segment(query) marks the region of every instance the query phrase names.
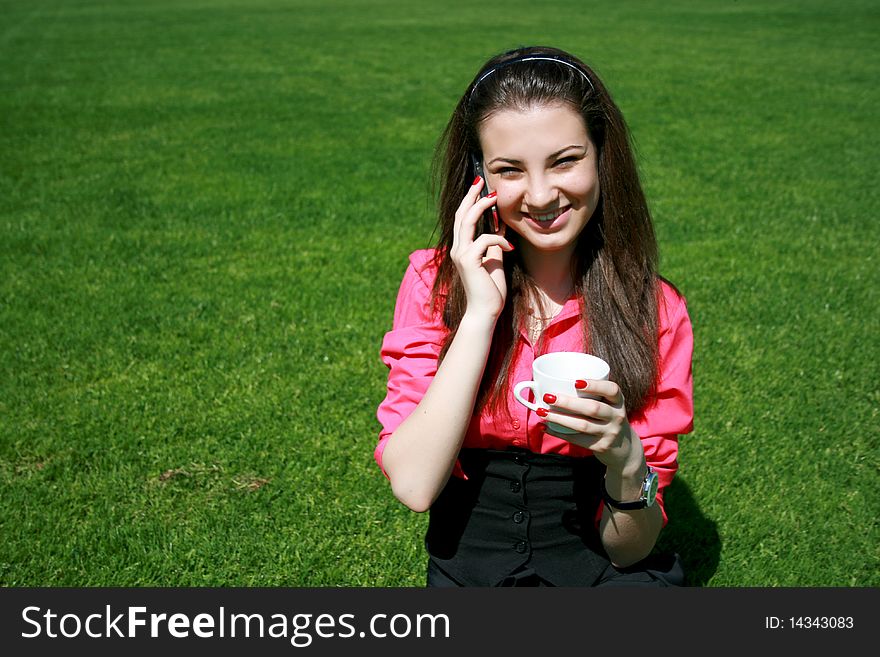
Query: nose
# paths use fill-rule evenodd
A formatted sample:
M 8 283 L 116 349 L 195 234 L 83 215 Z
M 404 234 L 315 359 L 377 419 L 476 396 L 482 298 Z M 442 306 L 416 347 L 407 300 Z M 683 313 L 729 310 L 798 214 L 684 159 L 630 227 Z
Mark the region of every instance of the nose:
M 552 181 L 548 176 L 541 174 L 536 174 L 529 177 L 526 193 L 524 200 L 527 206 L 534 209 L 547 209 L 556 203 L 558 191 Z

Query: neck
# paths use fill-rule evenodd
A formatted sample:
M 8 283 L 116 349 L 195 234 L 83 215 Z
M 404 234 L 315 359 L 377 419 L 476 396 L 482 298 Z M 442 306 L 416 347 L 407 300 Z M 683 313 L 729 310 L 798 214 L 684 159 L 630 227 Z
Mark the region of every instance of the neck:
M 523 262 L 526 270 L 533 279 L 542 293 L 551 300 L 562 305 L 567 300 L 571 293 L 573 284 L 571 263 L 574 251 L 574 246 L 558 251 L 548 252 L 536 250 L 522 240 L 521 244 Z

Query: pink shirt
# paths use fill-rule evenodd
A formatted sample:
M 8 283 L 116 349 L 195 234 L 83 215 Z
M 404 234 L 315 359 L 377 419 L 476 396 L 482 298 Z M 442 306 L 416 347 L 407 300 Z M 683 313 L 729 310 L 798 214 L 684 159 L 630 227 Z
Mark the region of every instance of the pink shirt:
M 439 355 L 446 333 L 439 314 L 431 314 L 431 294 L 437 271 L 433 264 L 434 250 L 420 250 L 412 254 L 397 297 L 392 330 L 385 335 L 380 356 L 389 369 L 386 397 L 376 412 L 382 427 L 374 455 L 381 468 L 384 448 L 390 436 L 415 408 L 427 390 L 437 369 Z M 662 301 L 658 307 L 660 378 L 656 396 L 642 409 L 628 417 L 632 428 L 641 438 L 647 462 L 658 472 L 660 491 L 658 499 L 665 525 L 667 520 L 661 490 L 671 482 L 677 469 L 678 435 L 691 432 L 693 425 L 692 372 L 693 335 L 685 301 L 671 286 L 662 281 Z M 464 439 L 463 447 L 474 448 L 505 449 L 511 446 L 525 448 L 537 453 L 549 453 L 573 456 L 589 456 L 589 450 L 543 432 L 539 427 L 542 419 L 516 401 L 511 392 L 507 402 L 511 415 L 474 414 Z M 583 351 L 579 302 L 572 297 L 545 330 L 543 353 L 561 351 Z M 538 356 L 524 331 L 519 337 L 518 350 L 511 368 L 513 382 L 532 380 L 532 362 Z M 453 476 L 465 476 L 457 465 Z

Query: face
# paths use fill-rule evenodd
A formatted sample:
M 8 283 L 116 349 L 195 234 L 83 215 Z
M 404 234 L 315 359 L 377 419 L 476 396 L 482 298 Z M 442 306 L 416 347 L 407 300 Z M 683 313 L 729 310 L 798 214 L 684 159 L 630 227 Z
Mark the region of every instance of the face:
M 525 111 L 507 110 L 492 115 L 480 125 L 480 138 L 488 186 L 497 193 L 497 208 L 504 223 L 522 237 L 521 248 L 544 252 L 572 252 L 577 238 L 592 216 L 600 199 L 596 151 L 580 114 L 566 104 L 533 107 Z

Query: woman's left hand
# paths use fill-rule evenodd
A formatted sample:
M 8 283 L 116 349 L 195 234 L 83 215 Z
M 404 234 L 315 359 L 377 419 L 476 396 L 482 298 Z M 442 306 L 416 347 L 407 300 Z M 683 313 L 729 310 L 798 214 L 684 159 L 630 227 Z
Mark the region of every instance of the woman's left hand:
M 645 460 L 641 441 L 632 429 L 628 421 L 622 392 L 615 382 L 603 380 L 587 380 L 584 391 L 598 399 L 583 398 L 564 395 L 546 395 L 540 402 L 549 409 L 547 413 L 538 412 L 545 424 L 551 422 L 579 432 L 575 434 L 556 433 L 548 424 L 546 432 L 591 450 L 596 457 L 610 469 L 620 472 L 640 465 Z

